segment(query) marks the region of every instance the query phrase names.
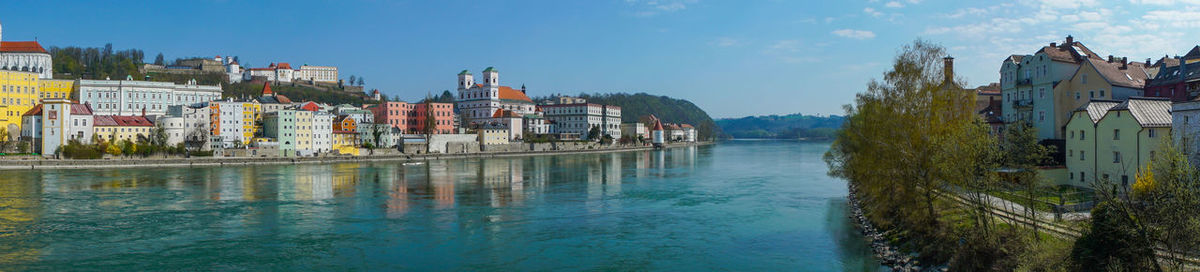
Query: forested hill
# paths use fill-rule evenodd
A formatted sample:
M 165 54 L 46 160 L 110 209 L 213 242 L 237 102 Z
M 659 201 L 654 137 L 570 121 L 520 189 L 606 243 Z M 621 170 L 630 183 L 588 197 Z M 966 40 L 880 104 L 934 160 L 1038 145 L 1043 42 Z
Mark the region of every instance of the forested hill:
M 600 94 L 581 94 L 580 97 L 586 99 L 590 103 L 621 106 L 622 114 L 622 122 L 638 122 L 641 117 L 652 114 L 664 122 L 691 124 L 697 128 L 698 137 L 702 139 L 712 139 L 716 137 L 723 137 L 724 134 L 721 129 L 705 111 L 689 101 L 682 99 L 677 99 L 665 96 L 657 96 L 644 93 L 629 94 L 625 93 L 618 93 Z M 533 100 L 539 102 L 550 98 L 548 97 L 538 97 Z
M 761 116 L 752 116 L 740 118 L 720 119 L 715 122 L 728 134 L 735 138 L 780 138 L 795 139 L 799 138 L 816 139 L 830 139 L 841 126 L 845 118 L 841 116 L 833 115 L 823 117 L 819 116 L 805 115 L 796 113 L 782 116 L 777 115 Z

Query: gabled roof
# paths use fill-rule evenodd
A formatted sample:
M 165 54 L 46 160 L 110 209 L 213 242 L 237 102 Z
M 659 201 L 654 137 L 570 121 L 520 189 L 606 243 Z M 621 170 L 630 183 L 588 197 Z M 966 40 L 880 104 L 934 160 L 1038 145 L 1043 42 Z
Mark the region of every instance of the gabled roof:
M 277 69 L 292 69 L 289 63 L 283 62 L 279 63 L 274 67 Z
M 1093 100 L 1075 110 L 1076 112 L 1085 111 L 1089 115 L 1090 121 L 1094 124 L 1100 120 L 1109 110 L 1121 103 L 1121 102 L 1113 100 Z
M 270 83 L 268 82 L 264 82 L 264 86 L 262 91 L 262 95 L 265 96 L 273 95 L 275 93 L 271 90 L 270 85 Z
M 1172 123 L 1171 111 L 1171 101 L 1165 98 L 1135 97 L 1131 97 L 1130 99 L 1112 108 L 1111 111 L 1127 110 L 1131 113 L 1140 126 L 1145 127 L 1170 127 Z
M 0 41 L 0 52 L 11 53 L 49 53 L 36 41 Z
M 37 104 L 32 108 L 21 115 L 24 116 L 40 116 L 42 113 L 43 105 L 45 104 Z
M 71 114 L 74 115 L 92 115 L 93 111 L 89 104 L 71 104 Z
M 1144 88 L 1148 76 L 1145 70 L 1144 64 L 1139 62 L 1131 62 L 1125 65 L 1125 69 L 1121 69 L 1122 65 L 1121 61 L 1108 62 L 1104 60 L 1089 58 L 1086 60 L 1111 84 L 1115 86 L 1127 87 L 1131 88 L 1140 89 Z
M 1053 60 L 1058 61 L 1074 63 L 1077 63 L 1084 59 L 1089 59 L 1093 58 L 1097 59 L 1101 58 L 1080 42 L 1072 42 L 1072 44 L 1068 44 L 1064 43 L 1053 47 L 1049 46 L 1045 46 L 1036 52 L 1039 53 L 1043 53 L 1043 52 Z
M 1182 57 L 1183 60 L 1200 59 L 1200 46 L 1194 46 L 1191 50 Z

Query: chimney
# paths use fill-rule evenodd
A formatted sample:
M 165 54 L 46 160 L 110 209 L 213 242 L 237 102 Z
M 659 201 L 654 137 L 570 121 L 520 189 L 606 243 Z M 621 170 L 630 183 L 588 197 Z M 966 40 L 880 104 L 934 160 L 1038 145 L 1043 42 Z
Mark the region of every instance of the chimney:
M 953 68 L 953 62 L 954 58 L 949 56 L 948 56 L 943 59 L 944 61 L 944 82 L 946 83 L 953 82 L 954 73 Z
M 146 109 L 144 106 L 141 110 L 141 116 L 144 117 L 146 116 Z
M 1064 46 L 1073 46 L 1074 41 L 1072 36 L 1068 35 L 1066 38 Z
M 1150 67 L 1151 65 L 1151 58 L 1147 58 L 1145 61 L 1145 65 L 1146 67 Z

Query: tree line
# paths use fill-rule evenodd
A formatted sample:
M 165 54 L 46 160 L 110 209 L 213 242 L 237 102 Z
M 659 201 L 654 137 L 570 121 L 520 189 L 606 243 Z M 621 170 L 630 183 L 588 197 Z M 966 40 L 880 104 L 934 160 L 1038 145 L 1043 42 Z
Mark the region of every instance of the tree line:
M 132 76 L 136 79 L 143 76 L 138 70 L 143 63 L 145 55 L 141 49 L 130 49 L 114 51 L 112 43 L 108 43 L 101 47 L 77 47 L 73 46 L 63 47 L 50 47 L 49 52 L 53 58 L 54 73 L 64 78 L 101 79 L 110 78 L 123 79 L 127 76 Z

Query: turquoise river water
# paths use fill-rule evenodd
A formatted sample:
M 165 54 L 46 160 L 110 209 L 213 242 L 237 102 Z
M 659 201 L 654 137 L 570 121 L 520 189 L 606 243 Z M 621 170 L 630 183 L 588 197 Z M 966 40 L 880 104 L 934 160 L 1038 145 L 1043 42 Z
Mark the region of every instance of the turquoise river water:
M 671 271 L 725 270 L 746 271 L 878 271 L 880 267 L 846 217 L 845 182 L 828 177 L 821 157 L 829 144 L 786 141 L 727 141 L 716 145 L 649 151 L 433 161 L 419 164 L 388 162 L 186 168 L 178 167 L 75 170 L 0 171 L 0 270 L 219 270 L 404 270 L 443 271 L 648 270 Z

